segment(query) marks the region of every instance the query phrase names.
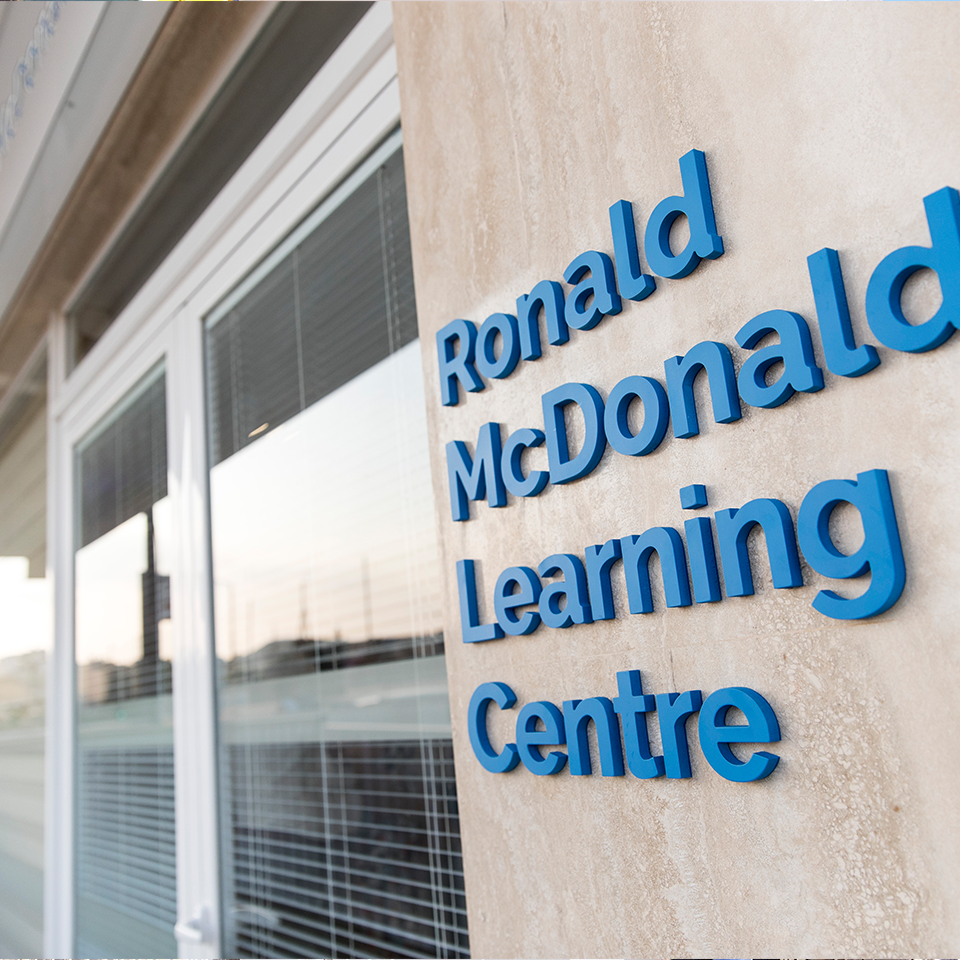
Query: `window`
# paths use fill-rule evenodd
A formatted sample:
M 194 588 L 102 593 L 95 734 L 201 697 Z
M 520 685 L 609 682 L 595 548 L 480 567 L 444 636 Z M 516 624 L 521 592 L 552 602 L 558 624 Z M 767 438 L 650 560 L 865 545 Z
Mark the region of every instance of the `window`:
M 399 130 L 390 137 L 206 318 L 211 521 L 216 647 L 219 664 L 225 952 L 231 956 L 328 957 L 468 956 L 468 944 L 442 631 L 440 584 Z
M 178 955 L 173 932 L 176 916 L 174 776 L 169 581 L 170 522 L 167 483 L 165 380 L 161 368 L 150 375 L 77 446 L 75 466 L 79 508 L 75 565 L 75 649 L 77 675 L 76 957 L 157 957 Z
M 51 519 L 56 618 L 48 709 L 50 726 L 44 946 L 10 953 L 59 956 L 467 956 L 468 947 L 441 615 L 441 593 L 410 255 L 390 5 L 339 10 L 362 18 L 157 268 L 133 263 L 149 280 L 126 305 L 107 340 L 64 378 L 73 336 L 68 321 L 57 325 L 50 342 L 58 381 L 51 406 Z

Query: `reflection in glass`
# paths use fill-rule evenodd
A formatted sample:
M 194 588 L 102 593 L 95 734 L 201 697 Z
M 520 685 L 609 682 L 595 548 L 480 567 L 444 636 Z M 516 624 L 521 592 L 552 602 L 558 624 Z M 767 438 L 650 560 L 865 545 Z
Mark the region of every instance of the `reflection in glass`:
M 163 498 L 146 511 L 137 514 L 76 552 L 75 560 L 76 592 L 76 655 L 80 707 L 172 693 L 170 646 L 169 575 L 159 572 L 164 568 L 163 559 L 158 557 L 158 548 L 165 538 L 156 533 L 167 529 L 169 522 L 169 498 Z
M 442 627 L 441 592 L 401 154 L 396 134 L 327 200 L 207 321 L 211 451 L 210 487 L 216 641 L 221 677 L 219 701 L 223 767 L 226 952 L 245 957 L 464 957 L 468 947 Z
M 170 504 L 167 495 L 164 378 L 157 371 L 129 397 L 78 447 L 79 541 L 75 556 L 75 648 L 78 687 L 77 742 L 77 957 L 175 957 L 177 948 L 173 933 L 176 906 L 170 614 L 169 603 Z
M 414 341 L 329 396 L 210 471 L 216 559 L 218 648 L 228 667 L 227 677 L 280 669 L 275 661 L 316 660 L 316 669 L 330 669 L 365 656 L 409 658 L 416 637 L 422 654 L 437 653 L 442 614 L 422 389 L 419 343 Z
M 45 579 L 46 545 L 46 447 L 45 354 L 28 374 L 19 391 L 9 399 L 0 427 L 0 674 L 0 940 L 0 957 L 42 956 L 42 929 L 45 693 L 46 657 L 52 640 L 52 593 L 49 579 Z

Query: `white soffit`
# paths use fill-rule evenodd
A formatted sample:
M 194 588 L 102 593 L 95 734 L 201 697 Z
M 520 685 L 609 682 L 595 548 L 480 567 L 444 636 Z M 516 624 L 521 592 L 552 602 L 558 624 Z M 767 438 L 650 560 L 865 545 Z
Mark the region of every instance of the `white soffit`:
M 33 70 L 33 86 L 19 89 L 21 114 L 0 169 L 0 318 L 5 313 L 60 210 L 169 10 L 166 4 L 148 7 L 137 4 L 100 2 L 60 3 L 56 6 L 55 21 Z M 51 3 L 11 5 L 0 24 L 0 110 L 15 91 L 14 71 L 27 52 L 44 11 L 49 22 Z

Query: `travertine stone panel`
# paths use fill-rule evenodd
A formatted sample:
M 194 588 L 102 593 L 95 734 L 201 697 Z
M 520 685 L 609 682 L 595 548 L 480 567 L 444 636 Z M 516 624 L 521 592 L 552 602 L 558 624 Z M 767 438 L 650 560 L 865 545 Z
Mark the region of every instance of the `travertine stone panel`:
M 448 653 L 472 945 L 476 956 L 944 956 L 960 944 L 960 705 L 960 631 L 957 376 L 960 336 L 928 354 L 904 354 L 880 347 L 881 366 L 859 379 L 825 373 L 824 391 L 796 396 L 777 409 L 747 408 L 739 423 L 715 424 L 701 393 L 699 437 L 666 440 L 654 454 L 634 460 L 609 450 L 591 475 L 498 510 L 472 503 L 469 523 L 450 520 L 443 444 L 456 438 L 472 445 L 483 422 L 542 428 L 541 394 L 569 380 L 592 383 L 603 395 L 630 373 L 663 378 L 663 361 L 708 338 L 723 341 L 742 360 L 733 335 L 752 316 L 775 307 L 799 312 L 811 322 L 823 365 L 805 257 L 827 245 L 839 250 L 858 339 L 876 343 L 863 316 L 865 287 L 875 265 L 896 247 L 930 243 L 921 198 L 946 185 L 960 185 L 960 9 L 950 4 L 490 3 L 395 3 L 414 259 L 446 591 Z M 814 483 L 877 468 L 889 470 L 906 558 L 908 586 L 886 614 L 861 622 L 830 621 L 809 605 L 820 589 L 863 590 L 826 581 L 804 564 L 804 587 L 774 591 L 762 548 L 753 543 L 756 596 L 668 610 L 655 586 L 656 612 L 631 617 L 616 576 L 617 620 L 478 644 L 462 645 L 454 562 L 477 559 L 482 614 L 492 619 L 491 589 L 500 570 L 662 525 L 682 528 L 679 487 L 703 482 L 713 510 L 774 496 L 795 510 Z M 771 701 L 782 725 L 781 765 L 769 779 L 749 784 L 728 783 L 707 767 L 690 724 L 693 778 L 677 780 L 486 773 L 474 758 L 467 737 L 466 704 L 478 683 L 501 679 L 515 690 L 520 702 L 616 695 L 616 670 L 641 669 L 647 693 L 751 686 Z M 441 407 L 434 333 L 455 316 L 480 322 L 543 279 L 554 279 L 584 249 L 612 251 L 607 209 L 617 199 L 631 200 L 640 226 L 660 199 L 680 191 L 678 158 L 694 147 L 707 155 L 724 255 L 584 332 L 454 407 Z M 907 292 L 913 319 L 931 315 L 940 293 L 928 276 Z M 517 711 L 493 711 L 490 735 L 502 745 Z M 542 448 L 527 455 L 533 469 L 547 466 Z

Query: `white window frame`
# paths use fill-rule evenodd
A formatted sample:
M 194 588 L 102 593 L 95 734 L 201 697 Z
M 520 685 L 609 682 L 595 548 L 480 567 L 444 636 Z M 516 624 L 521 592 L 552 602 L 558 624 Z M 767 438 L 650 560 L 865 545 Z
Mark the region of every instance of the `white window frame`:
M 48 670 L 44 919 L 46 956 L 71 956 L 75 948 L 75 680 L 73 635 L 74 451 L 77 443 L 161 359 L 165 363 L 167 415 L 168 484 L 175 520 L 176 549 L 170 574 L 174 643 L 173 688 L 177 890 L 177 938 L 180 957 L 213 958 L 221 953 L 219 817 L 217 778 L 215 663 L 213 643 L 202 319 L 401 119 L 390 3 L 382 0 L 374 4 L 74 371 L 66 375 L 67 329 L 63 316 L 52 320 L 49 352 L 48 453 L 48 557 L 54 580 L 54 649 Z

